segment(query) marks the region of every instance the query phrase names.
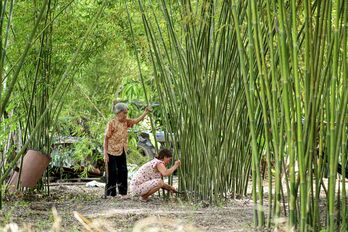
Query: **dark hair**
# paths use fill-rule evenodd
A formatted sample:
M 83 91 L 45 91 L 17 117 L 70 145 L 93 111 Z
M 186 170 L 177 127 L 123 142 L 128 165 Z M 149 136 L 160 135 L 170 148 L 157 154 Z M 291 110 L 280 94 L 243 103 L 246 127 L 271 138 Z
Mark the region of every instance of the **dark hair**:
M 158 159 L 162 160 L 165 158 L 163 157 L 171 158 L 172 156 L 172 151 L 168 149 L 164 148 L 160 150 L 157 157 Z

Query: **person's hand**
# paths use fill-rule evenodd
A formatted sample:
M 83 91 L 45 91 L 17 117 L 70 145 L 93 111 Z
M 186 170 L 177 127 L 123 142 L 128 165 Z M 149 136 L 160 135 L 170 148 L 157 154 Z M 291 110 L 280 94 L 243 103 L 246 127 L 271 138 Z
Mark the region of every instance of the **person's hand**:
M 170 191 L 173 193 L 177 193 L 178 192 L 175 187 L 171 186 L 170 185 L 171 189 Z
M 152 110 L 153 110 L 151 106 L 147 106 L 145 109 L 146 114 L 147 113 L 152 112 Z
M 181 165 L 181 161 L 180 160 L 176 160 L 178 161 L 175 161 L 175 166 L 178 167 Z
M 104 154 L 104 162 L 107 163 L 109 162 L 109 159 L 108 154 Z

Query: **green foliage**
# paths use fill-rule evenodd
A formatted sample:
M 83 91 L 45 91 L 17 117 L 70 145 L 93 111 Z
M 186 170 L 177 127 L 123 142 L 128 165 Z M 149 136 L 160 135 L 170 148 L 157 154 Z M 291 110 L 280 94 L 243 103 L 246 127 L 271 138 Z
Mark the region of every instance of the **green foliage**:
M 103 15 L 100 19 L 93 34 L 88 40 L 86 44 L 87 51 L 81 56 L 82 60 L 71 87 L 64 97 L 64 105 L 56 127 L 56 133 L 67 136 L 73 136 L 85 138 L 85 141 L 93 141 L 98 148 L 103 145 L 104 133 L 107 122 L 113 117 L 112 106 L 113 102 L 117 99 L 128 101 L 135 100 L 145 102 L 143 90 L 139 78 L 133 51 L 133 46 L 130 39 L 130 32 L 128 26 L 125 9 L 123 4 L 116 3 L 108 6 Z M 70 30 L 78 31 L 83 29 L 88 21 L 86 18 L 89 14 L 90 10 L 84 3 L 76 3 L 61 17 L 57 26 L 56 30 L 58 42 L 56 46 L 60 52 L 59 55 L 64 59 L 66 53 L 74 45 L 68 45 L 78 39 L 76 33 L 69 33 Z M 149 88 L 148 91 L 153 99 L 156 94 L 153 88 L 150 92 L 151 80 L 151 70 L 149 67 L 146 54 L 147 47 L 146 38 L 140 23 L 136 30 L 136 43 L 142 56 L 142 64 Z M 136 134 L 130 133 L 130 158 L 139 155 L 136 146 Z M 143 110 L 130 103 L 129 117 L 136 117 L 140 115 Z M 134 20 L 141 22 L 141 15 L 134 6 L 133 10 L 134 16 Z M 88 156 L 88 152 L 78 152 L 80 153 L 75 157 L 82 161 L 84 156 Z M 128 159 L 132 162 L 141 161 L 141 157 Z
M 216 201 L 231 194 L 246 193 L 250 172 L 252 172 L 252 196 L 254 203 L 254 224 L 261 228 L 265 226 L 264 191 L 264 181 L 261 176 L 261 156 L 266 156 L 268 184 L 268 227 L 285 213 L 289 218 L 289 226 L 304 232 L 312 228 L 316 231 L 327 225 L 327 231 L 337 231 L 338 227 L 347 228 L 347 199 L 345 182 L 340 183 L 342 194 L 338 191 L 338 163 L 341 159 L 345 166 L 347 154 L 347 117 L 348 95 L 346 90 L 348 85 L 347 56 L 347 1 L 270 1 L 200 1 L 193 3 L 189 1 L 159 1 L 149 6 L 148 1 L 139 0 L 138 5 L 143 13 L 143 24 L 146 30 L 154 69 L 155 83 L 162 105 L 162 116 L 168 129 L 175 132 L 176 148 L 183 162 L 179 171 L 181 188 L 200 192 L 198 198 Z M 329 169 L 326 212 L 328 220 L 326 224 L 321 222 L 320 198 L 323 191 L 323 173 L 327 163 Z M 342 198 L 342 206 L 335 203 Z M 274 180 L 272 173 L 273 167 L 275 171 Z M 160 12 L 155 11 L 160 7 Z
M 51 166 L 58 167 L 72 167 L 75 161 L 73 158 L 73 149 L 70 147 L 66 147 L 58 146 L 52 150 L 51 157 L 52 158 L 51 162 Z
M 16 210 L 17 205 L 21 205 L 22 202 L 20 200 L 19 202 L 15 202 L 14 206 L 10 208 L 10 209 L 5 212 L 1 211 L 3 220 L 0 222 L 0 226 L 3 226 L 12 222 L 12 218 L 14 213 L 15 208 Z
M 129 132 L 129 137 L 130 137 L 128 142 L 129 146 L 129 150 L 127 156 L 127 162 L 133 164 L 135 164 L 140 167 L 142 165 L 146 163 L 152 157 L 147 157 L 142 155 L 139 151 L 137 146 L 137 142 L 138 142 L 136 133 L 134 131 L 130 133 Z
M 94 165 L 98 162 L 96 161 L 103 159 L 102 152 L 102 150 L 99 144 L 95 142 L 95 141 L 88 138 L 84 137 L 74 145 L 74 153 L 73 155 L 75 163 L 75 168 L 80 168 L 80 166 L 86 167 L 84 171 L 83 175 L 87 175 L 87 173 L 91 167 L 92 163 Z

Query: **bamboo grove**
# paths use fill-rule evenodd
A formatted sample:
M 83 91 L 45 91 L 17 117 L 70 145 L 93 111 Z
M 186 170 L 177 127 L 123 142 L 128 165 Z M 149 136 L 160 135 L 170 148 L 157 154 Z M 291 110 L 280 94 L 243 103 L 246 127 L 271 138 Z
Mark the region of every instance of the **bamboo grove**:
M 32 28 L 23 48 L 16 60 L 14 54 L 10 54 L 9 41 L 16 44 L 16 34 L 12 16 L 15 12 L 15 0 L 6 0 L 0 2 L 0 11 L 1 15 L 0 26 L 0 37 L 1 41 L 0 52 L 0 122 L 3 127 L 3 131 L 10 131 L 7 136 L 7 143 L 4 147 L 4 153 L 1 153 L 0 186 L 0 210 L 2 205 L 2 196 L 4 189 L 3 184 L 19 160 L 22 160 L 24 155 L 28 148 L 39 150 L 46 154 L 51 153 L 51 137 L 60 112 L 64 104 L 63 96 L 69 89 L 73 81 L 72 77 L 81 58 L 80 53 L 87 38 L 90 34 L 105 8 L 108 3 L 107 1 L 101 4 L 97 12 L 90 13 L 93 17 L 87 30 L 78 43 L 74 52 L 62 73 L 56 71 L 54 75 L 52 69 L 58 69 L 52 63 L 52 52 L 53 24 L 62 13 L 71 5 L 73 0 L 57 9 L 57 1 L 45 0 L 39 3 L 34 2 L 33 11 L 33 18 L 29 19 L 36 23 L 28 28 Z M 11 131 L 6 122 L 12 118 L 18 119 L 17 125 L 18 129 Z M 13 99 L 13 91 L 19 91 L 23 93 L 19 99 Z M 25 117 L 15 110 L 19 107 L 23 108 L 25 113 Z M 12 147 L 18 146 L 16 150 Z M 18 102 L 12 103 L 17 100 Z
M 249 177 L 252 176 L 252 198 L 254 202 L 254 222 L 257 227 L 277 225 L 280 217 L 287 217 L 290 226 L 301 231 L 319 231 L 325 228 L 329 231 L 347 231 L 347 198 L 346 185 L 348 116 L 347 109 L 348 98 L 347 87 L 348 80 L 347 61 L 347 30 L 348 2 L 343 0 L 324 1 L 294 0 L 281 1 L 269 0 L 259 1 L 255 0 L 215 1 L 211 0 L 193 1 L 153 1 L 137 0 L 138 5 L 143 14 L 143 22 L 150 49 L 150 58 L 153 63 L 156 88 L 159 92 L 162 105 L 162 115 L 166 122 L 168 134 L 176 143 L 175 149 L 183 164 L 180 170 L 180 188 L 190 193 L 188 198 L 216 202 L 229 196 L 236 197 L 247 193 Z

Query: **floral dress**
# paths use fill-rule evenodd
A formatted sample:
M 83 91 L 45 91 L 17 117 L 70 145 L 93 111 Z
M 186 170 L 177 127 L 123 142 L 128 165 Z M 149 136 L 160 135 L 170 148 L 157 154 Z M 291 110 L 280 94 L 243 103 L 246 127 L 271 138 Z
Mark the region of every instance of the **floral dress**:
M 157 168 L 156 168 L 158 164 L 163 163 L 165 163 L 163 161 L 156 158 L 154 158 L 154 159 L 148 162 L 141 167 L 140 168 L 134 176 L 131 181 L 130 186 L 130 190 L 132 195 L 139 195 L 141 196 L 149 192 L 150 190 L 159 185 L 162 180 L 161 178 L 162 176 L 160 172 L 158 172 Z

